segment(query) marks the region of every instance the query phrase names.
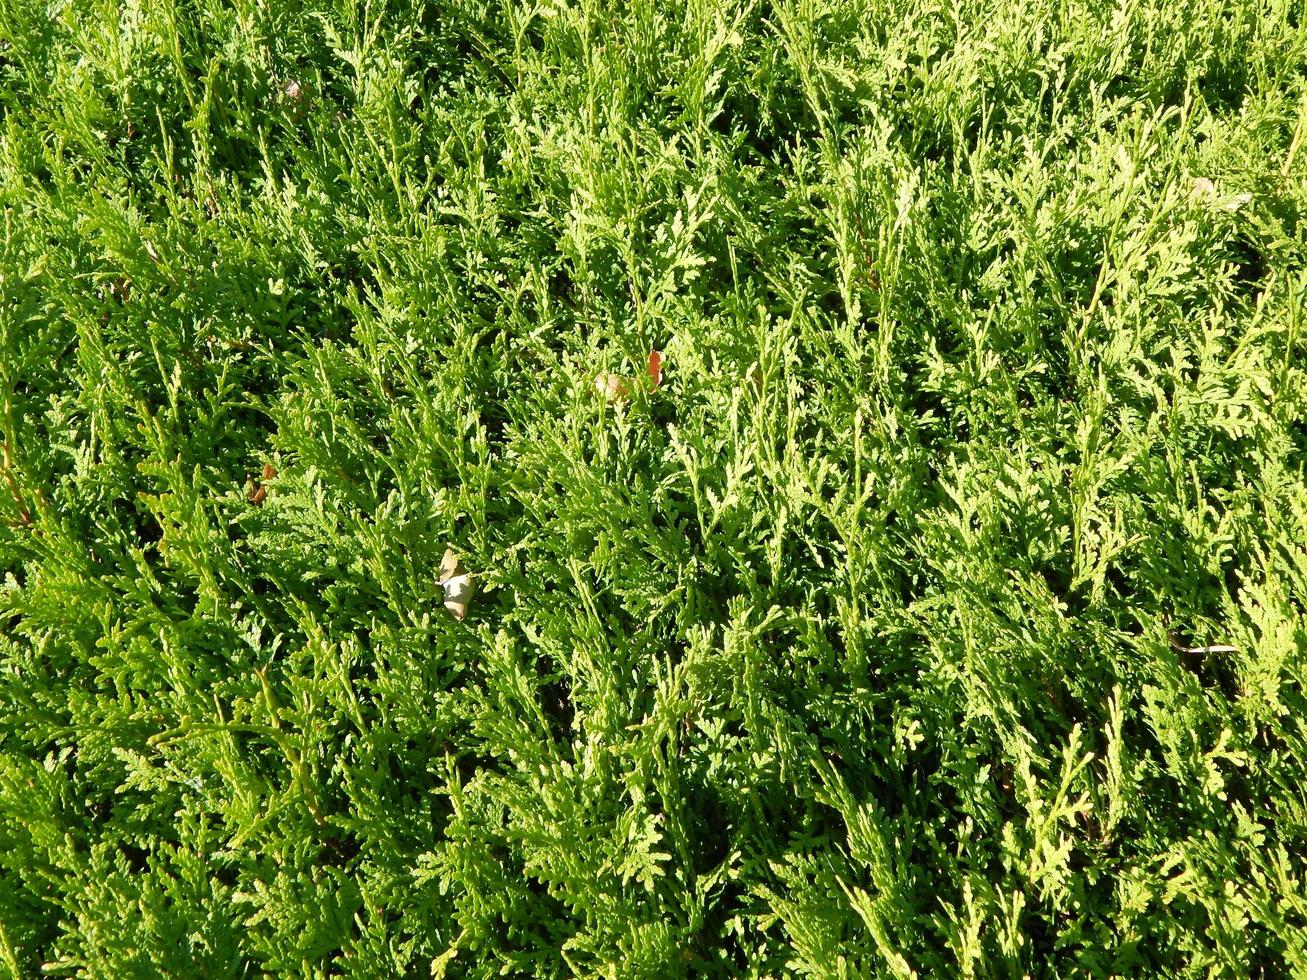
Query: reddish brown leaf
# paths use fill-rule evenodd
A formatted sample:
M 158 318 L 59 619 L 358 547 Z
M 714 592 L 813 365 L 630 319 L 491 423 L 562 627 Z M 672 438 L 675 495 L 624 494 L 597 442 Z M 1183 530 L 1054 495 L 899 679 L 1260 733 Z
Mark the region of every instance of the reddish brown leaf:
M 653 387 L 657 387 L 661 384 L 662 376 L 662 352 L 654 348 L 649 355 L 647 369 Z

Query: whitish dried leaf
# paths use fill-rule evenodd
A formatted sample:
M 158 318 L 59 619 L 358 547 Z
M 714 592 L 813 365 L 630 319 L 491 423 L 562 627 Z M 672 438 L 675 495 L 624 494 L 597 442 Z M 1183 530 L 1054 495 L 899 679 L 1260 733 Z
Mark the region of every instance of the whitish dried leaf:
M 1210 178 L 1200 177 L 1193 180 L 1190 191 L 1190 199 L 1205 203 L 1211 207 L 1231 212 L 1236 212 L 1252 201 L 1253 195 L 1247 192 L 1231 195 L 1225 195 Z
M 475 591 L 474 577 L 462 564 L 451 548 L 447 549 L 441 561 L 438 581 L 444 591 L 444 606 L 457 620 L 462 621 L 465 617 L 468 606 Z

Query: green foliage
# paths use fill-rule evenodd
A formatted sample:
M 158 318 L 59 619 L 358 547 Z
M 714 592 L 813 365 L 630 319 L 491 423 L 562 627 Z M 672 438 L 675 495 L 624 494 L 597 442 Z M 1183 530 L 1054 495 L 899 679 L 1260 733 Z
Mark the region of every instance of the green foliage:
M 1307 942 L 1307 17 L 1299 0 L 1041 0 L 453 1 L 0 0 L 0 973 L 16 976 L 1303 976 Z M 480 576 L 465 622 L 444 613 L 437 569 L 446 546 Z M 666 352 L 664 384 L 610 405 L 594 391 L 597 372 L 639 376 L 650 348 Z

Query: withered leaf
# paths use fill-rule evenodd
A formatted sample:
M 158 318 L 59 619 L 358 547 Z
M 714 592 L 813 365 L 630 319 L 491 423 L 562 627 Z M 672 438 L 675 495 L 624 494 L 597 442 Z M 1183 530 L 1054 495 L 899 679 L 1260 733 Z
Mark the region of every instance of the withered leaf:
M 1253 194 L 1245 192 L 1231 195 L 1225 192 L 1211 179 L 1204 177 L 1193 178 L 1190 189 L 1190 199 L 1207 204 L 1211 208 L 1235 213 L 1253 200 Z
M 262 472 L 261 478 L 256 478 L 250 481 L 250 487 L 247 498 L 250 503 L 256 506 L 261 506 L 267 498 L 267 488 L 263 483 L 275 478 L 277 474 L 275 467 L 270 463 L 265 463 Z
M 444 592 L 444 607 L 460 622 L 464 619 L 475 590 L 474 576 L 466 569 L 453 551 L 447 548 L 440 565 L 438 581 Z
M 627 381 L 619 375 L 605 372 L 595 376 L 595 389 L 610 404 L 623 401 L 627 398 L 629 391 Z

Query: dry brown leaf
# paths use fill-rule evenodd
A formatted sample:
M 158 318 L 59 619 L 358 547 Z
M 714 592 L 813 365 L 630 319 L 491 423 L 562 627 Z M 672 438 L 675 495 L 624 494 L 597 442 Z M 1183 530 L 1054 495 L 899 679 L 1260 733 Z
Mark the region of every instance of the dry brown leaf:
M 301 120 L 314 101 L 308 83 L 295 79 L 288 79 L 283 82 L 278 83 L 278 93 L 280 101 L 294 120 Z
M 277 472 L 275 467 L 270 463 L 264 463 L 261 479 L 257 478 L 250 481 L 250 489 L 247 495 L 248 501 L 255 506 L 261 506 L 267 498 L 267 488 L 263 482 L 276 478 Z
M 606 372 L 596 375 L 595 384 L 596 391 L 610 404 L 626 400 L 629 393 L 628 381 L 619 375 Z
M 102 290 L 102 294 L 105 299 L 111 299 L 116 301 L 120 304 L 126 304 L 130 298 L 131 286 L 130 280 L 121 275 L 106 283 Z

